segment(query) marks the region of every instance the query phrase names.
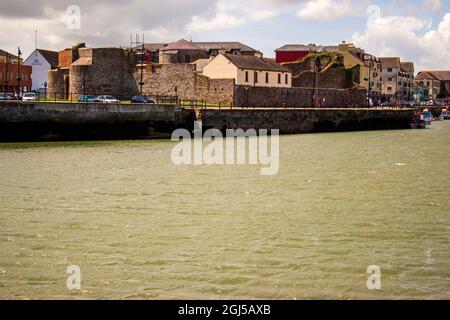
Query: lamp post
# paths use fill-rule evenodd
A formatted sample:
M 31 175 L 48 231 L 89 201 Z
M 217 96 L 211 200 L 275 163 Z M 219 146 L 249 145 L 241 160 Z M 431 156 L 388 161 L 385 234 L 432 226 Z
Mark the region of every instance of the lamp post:
M 47 90 L 48 84 L 46 80 L 43 85 L 44 87 L 44 98 L 46 101 L 47 97 Z
M 5 59 L 5 70 L 6 74 L 5 81 L 5 90 L 8 94 L 8 79 L 9 77 L 8 72 L 9 54 L 10 53 L 6 52 Z
M 371 79 L 372 67 L 372 63 L 370 60 L 369 65 L 369 69 L 368 86 L 368 99 L 367 99 L 370 107 L 371 91 Z
M 87 102 L 86 93 L 86 66 L 83 66 L 83 97 Z
M 21 51 L 19 46 L 18 48 L 18 61 L 17 66 L 18 64 L 17 73 L 17 79 L 18 93 L 18 97 L 20 97 L 22 92 L 21 87 L 21 78 L 20 69 L 20 65 Z
M 143 80 L 144 74 L 144 60 L 145 56 L 144 55 L 145 50 L 144 37 L 143 39 L 141 53 L 141 61 L 140 84 L 139 82 L 140 88 L 140 94 L 142 97 L 143 93 L 144 79 Z
M 314 81 L 314 85 L 312 98 L 313 106 L 314 108 L 317 104 L 318 93 L 319 81 L 320 69 L 321 62 L 320 57 L 317 57 L 315 61 L 315 65 L 314 74 L 315 74 Z

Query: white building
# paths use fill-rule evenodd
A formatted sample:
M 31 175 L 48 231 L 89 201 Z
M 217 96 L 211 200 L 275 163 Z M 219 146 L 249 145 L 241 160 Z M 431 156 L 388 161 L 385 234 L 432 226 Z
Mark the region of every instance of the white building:
M 39 49 L 37 49 L 24 61 L 24 65 L 31 66 L 32 68 L 32 90 L 38 90 L 44 88 L 44 83 L 48 82 L 48 72 L 49 70 L 57 68 L 58 64 L 58 52 L 51 51 Z

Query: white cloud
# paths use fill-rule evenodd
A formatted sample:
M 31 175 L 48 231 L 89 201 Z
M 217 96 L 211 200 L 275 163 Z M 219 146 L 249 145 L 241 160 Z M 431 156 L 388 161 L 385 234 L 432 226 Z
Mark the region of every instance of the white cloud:
M 424 5 L 425 3 L 426 8 L 429 8 L 428 9 L 436 12 L 441 10 L 442 8 L 442 1 L 440 0 L 424 0 Z
M 222 12 L 218 12 L 211 20 L 207 18 L 198 16 L 193 16 L 190 23 L 186 25 L 185 29 L 187 33 L 205 32 L 238 27 L 245 24 L 245 18 L 237 17 L 233 15 Z
M 252 11 L 248 12 L 249 17 L 253 20 L 256 21 L 261 21 L 269 19 L 278 15 L 279 14 L 277 11 L 271 10 L 260 10 L 256 11 Z
M 160 1 L 154 0 L 130 0 L 126 1 L 110 0 L 106 6 L 91 0 L 59 0 L 42 0 L 32 2 L 24 1 L 0 2 L 0 18 L 2 29 L 0 33 L 0 48 L 14 53 L 19 45 L 26 56 L 34 50 L 35 38 L 35 30 L 38 30 L 38 47 L 53 50 L 61 50 L 78 42 L 85 42 L 90 46 L 125 46 L 130 44 L 130 34 L 146 33 L 146 41 L 171 41 L 179 39 L 183 34 L 183 27 L 190 22 L 192 17 L 200 12 L 208 12 L 215 9 L 215 2 L 210 0 L 193 0 L 189 1 L 169 0 Z M 81 8 L 81 30 L 68 30 L 66 22 L 66 8 L 74 2 Z
M 252 3 L 252 2 L 245 3 L 237 1 L 233 1 L 219 0 L 216 5 L 216 9 L 212 14 L 196 15 L 192 17 L 190 22 L 185 26 L 184 31 L 191 34 L 208 31 L 215 31 L 240 27 L 251 21 L 255 21 L 259 22 L 276 16 L 280 13 L 274 8 L 269 9 L 257 2 Z
M 431 29 L 430 21 L 419 19 L 414 17 L 392 16 L 380 17 L 372 21 L 368 25 L 364 33 L 355 33 L 352 40 L 359 46 L 364 48 L 371 53 L 380 56 L 400 56 L 404 61 L 411 60 L 416 63 L 416 71 L 428 69 L 450 69 L 450 13 L 447 13 L 436 29 Z
M 351 0 L 308 0 L 304 5 L 297 13 L 297 16 L 302 19 L 323 21 L 339 19 L 340 18 L 354 13 L 355 7 Z

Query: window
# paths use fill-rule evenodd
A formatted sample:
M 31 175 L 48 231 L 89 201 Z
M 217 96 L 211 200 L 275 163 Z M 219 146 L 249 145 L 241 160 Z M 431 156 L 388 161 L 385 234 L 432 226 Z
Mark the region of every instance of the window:
M 257 83 L 258 83 L 258 73 L 256 70 L 254 73 L 254 82 Z
M 247 82 L 248 84 L 249 80 L 249 72 L 247 71 L 245 71 L 245 82 Z
M 288 74 L 285 74 L 285 84 L 288 84 Z
M 270 73 L 266 72 L 265 77 L 266 83 L 269 83 L 269 74 Z
M 388 86 L 390 87 L 387 87 L 387 89 L 389 92 L 392 91 L 392 87 Z
M 281 74 L 278 74 L 278 84 L 281 84 Z
M 191 57 L 188 55 L 186 55 L 185 58 L 185 63 L 190 63 L 191 61 Z
M 388 68 L 388 72 L 392 72 L 394 70 L 392 68 Z
M 392 79 L 394 78 L 388 78 L 388 81 L 391 82 L 392 82 Z

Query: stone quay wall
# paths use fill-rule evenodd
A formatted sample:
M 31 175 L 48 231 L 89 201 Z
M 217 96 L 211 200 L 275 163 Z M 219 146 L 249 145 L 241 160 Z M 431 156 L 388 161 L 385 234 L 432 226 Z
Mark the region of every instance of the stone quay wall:
M 372 109 L 290 109 L 286 110 L 268 109 L 220 110 L 209 109 L 201 110 L 199 116 L 203 123 L 203 130 L 214 128 L 223 131 L 227 129 L 241 129 L 245 130 L 252 129 L 279 129 L 281 134 L 293 134 L 323 132 L 351 131 L 366 130 L 397 129 L 405 129 L 410 128 L 409 123 L 412 114 L 414 110 L 410 109 L 398 110 Z
M 404 129 L 409 128 L 409 122 L 415 109 L 334 109 L 318 108 L 288 109 L 273 108 L 269 109 L 217 109 L 189 110 L 173 105 L 131 105 L 87 103 L 28 103 L 16 102 L 0 102 L 0 141 L 37 141 L 49 139 L 62 140 L 123 139 L 134 139 L 149 138 L 153 132 L 164 133 L 168 139 L 175 129 L 182 128 L 193 130 L 194 119 L 201 119 L 205 130 L 211 128 L 222 130 L 229 129 L 279 129 L 281 134 L 293 134 L 319 132 L 348 131 L 388 129 Z
M 0 102 L 0 141 L 40 141 L 55 140 L 59 141 L 86 140 L 144 139 L 151 138 L 168 138 L 175 129 L 186 127 L 193 128 L 194 114 L 189 110 L 183 110 L 179 107 L 174 105 L 135 105 L 76 103 L 72 104 L 66 103 L 36 103 L 14 102 Z

